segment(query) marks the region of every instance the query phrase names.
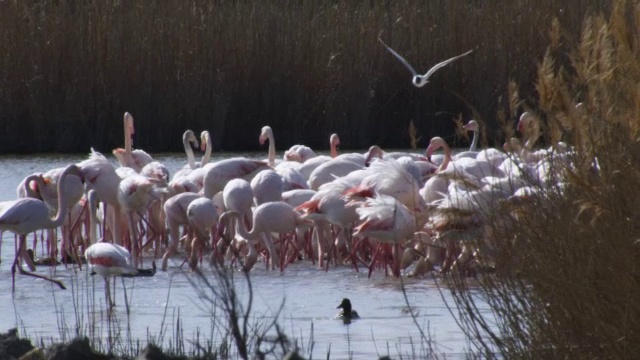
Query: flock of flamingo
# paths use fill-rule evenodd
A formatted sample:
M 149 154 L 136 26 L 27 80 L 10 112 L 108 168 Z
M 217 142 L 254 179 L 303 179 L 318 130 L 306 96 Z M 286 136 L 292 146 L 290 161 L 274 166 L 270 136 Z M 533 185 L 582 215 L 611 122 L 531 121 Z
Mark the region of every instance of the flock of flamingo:
M 167 168 L 144 151 L 133 148 L 134 119 L 128 112 L 124 114 L 125 146 L 112 151 L 120 166 L 92 149 L 88 158 L 76 164 L 28 176 L 18 186 L 18 200 L 0 202 L 0 230 L 14 232 L 18 237 L 12 272 L 14 289 L 16 272 L 49 280 L 64 288 L 60 281 L 35 274 L 35 264 L 27 249 L 27 234 L 46 229 L 49 244 L 46 256 L 57 259 L 80 264 L 86 261 L 95 272 L 105 277 L 136 272 L 145 257 L 162 258 L 161 270 L 166 270 L 172 258 L 195 269 L 207 262 L 220 266 L 234 266 L 249 272 L 260 259 L 270 269 L 283 269 L 291 263 L 307 259 L 326 271 L 331 266 L 351 266 L 371 272 L 378 268 L 399 277 L 404 270 L 416 277 L 434 270 L 467 273 L 490 261 L 490 251 L 470 246 L 469 239 L 487 235 L 482 221 L 503 201 L 542 192 L 561 181 L 552 164 L 556 159 L 565 157 L 569 150 L 560 143 L 548 149 L 533 150 L 540 133 L 537 119 L 529 113 L 522 113 L 517 127 L 524 141 L 513 138 L 502 148 L 477 149 L 479 124 L 472 119 L 463 127 L 474 135 L 470 149 L 454 155 L 442 137 L 432 138 L 425 153 L 386 152 L 376 145 L 363 153 L 355 152 L 338 154 L 339 139 L 337 133 L 330 136 L 330 155 L 319 155 L 306 145 L 294 145 L 277 160 L 274 133 L 268 125 L 263 127 L 258 139 L 269 146 L 267 159 L 259 160 L 242 157 L 211 161 L 211 137 L 207 131 L 202 132 L 200 139 L 203 158 L 196 162 L 193 148 L 199 145 L 193 130 L 184 131 L 183 142 L 188 163 L 171 177 Z M 423 77 L 392 49 L 384 45 L 413 72 L 415 86 L 422 86 L 434 71 L 469 52 L 438 64 Z M 61 229 L 60 247 L 55 231 Z
M 120 167 L 93 149 L 88 159 L 66 167 L 29 175 L 17 186 L 18 199 L 0 203 L 0 229 L 11 231 L 19 236 L 12 271 L 47 279 L 63 287 L 63 283 L 34 273 L 34 260 L 27 252 L 26 236 L 38 230 L 49 229 L 48 257 L 56 259 L 59 250 L 66 261 L 83 264 L 82 254 L 94 271 L 104 276 L 136 272 L 146 252 L 162 260 L 161 270 L 166 270 L 170 259 L 177 256 L 193 270 L 206 261 L 237 266 L 248 272 L 261 258 L 269 269 L 283 269 L 292 262 L 307 258 L 326 270 L 333 263 L 368 269 L 382 268 L 396 276 L 413 264 L 412 275 L 422 275 L 434 269 L 468 271 L 478 265 L 478 250 L 466 245 L 465 236 L 481 236 L 482 220 L 500 200 L 528 196 L 557 182 L 549 162 L 563 153 L 564 148 L 532 150 L 539 131 L 537 120 L 527 112 L 521 116 L 518 127 L 525 139 L 524 143 L 514 138 L 501 149 L 491 148 L 477 150 L 479 124 L 473 119 L 463 127 L 474 134 L 470 150 L 454 154 L 441 137 L 432 138 L 425 154 L 406 152 L 386 152 L 374 145 L 367 152 L 338 154 L 339 139 L 337 133 L 330 136 L 330 155 L 319 155 L 306 145 L 295 145 L 285 152 L 282 160 L 276 159 L 274 134 L 269 126 L 262 127 L 259 143 L 269 142 L 268 159 L 262 160 L 238 157 L 211 162 L 211 138 L 206 130 L 200 135 L 204 157 L 196 163 L 193 147 L 199 144 L 192 130 L 186 130 L 182 138 L 188 163 L 171 177 L 167 168 L 145 152 L 132 148 L 133 116 L 124 113 L 125 147 L 113 150 Z M 60 248 L 53 229 L 61 229 Z M 23 261 L 32 272 L 22 269 Z M 443 148 L 444 154 L 434 153 Z

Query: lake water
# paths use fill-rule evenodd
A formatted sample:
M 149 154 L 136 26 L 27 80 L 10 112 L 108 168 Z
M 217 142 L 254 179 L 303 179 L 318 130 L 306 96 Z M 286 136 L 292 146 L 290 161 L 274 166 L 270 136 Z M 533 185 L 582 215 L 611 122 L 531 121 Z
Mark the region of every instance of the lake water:
M 332 359 L 355 358 L 373 358 L 383 355 L 399 358 L 425 358 L 419 330 L 408 312 L 400 278 L 386 277 L 380 270 L 368 278 L 366 272 L 357 272 L 351 267 L 331 267 L 325 272 L 306 260 L 288 266 L 284 271 L 267 271 L 263 263 L 257 263 L 251 274 L 254 293 L 253 322 L 263 324 L 274 317 L 284 303 L 277 322 L 289 337 L 297 339 L 304 355 L 324 359 L 329 351 Z M 89 276 L 86 271 L 70 266 L 59 266 L 54 270 L 48 267 L 38 267 L 38 274 L 51 275 L 64 282 L 69 290 L 62 290 L 52 283 L 17 274 L 15 294 L 11 290 L 11 266 L 15 252 L 14 234 L 7 232 L 3 235 L 0 271 L 0 332 L 15 326 L 33 340 L 42 337 L 55 340 L 75 333 L 77 326 L 81 326 L 80 332 L 97 337 L 106 337 L 113 323 L 108 323 L 104 308 L 104 286 L 101 278 Z M 217 338 L 215 323 L 223 323 L 220 313 L 212 314 L 211 305 L 200 297 L 191 281 L 197 277 L 180 269 L 181 257 L 170 260 L 168 272 L 158 271 L 155 276 L 124 279 L 130 306 L 130 316 L 126 315 L 122 281 L 116 278 L 116 308 L 114 316 L 122 337 L 145 342 L 149 336 L 162 340 L 166 345 L 180 333 L 189 341 L 198 331 L 201 339 Z M 417 314 L 417 323 L 430 334 L 436 355 L 450 359 L 463 358 L 467 342 L 446 305 L 453 303 L 447 290 L 440 291 L 434 279 L 417 279 L 405 277 L 402 281 L 409 301 Z M 40 172 L 84 160 L 85 156 L 52 155 L 38 156 L 0 156 L 0 200 L 15 199 L 17 184 L 30 173 Z M 348 297 L 362 318 L 347 325 L 333 318 L 337 311 L 336 307 L 344 297 Z M 172 173 L 186 164 L 185 155 L 163 154 L 153 156 L 165 164 Z M 240 280 L 238 289 L 245 300 L 248 293 Z M 205 275 L 212 278 L 208 264 L 203 266 Z M 180 318 L 181 332 L 175 330 L 176 320 Z M 310 338 L 314 341 L 312 352 L 309 342 Z

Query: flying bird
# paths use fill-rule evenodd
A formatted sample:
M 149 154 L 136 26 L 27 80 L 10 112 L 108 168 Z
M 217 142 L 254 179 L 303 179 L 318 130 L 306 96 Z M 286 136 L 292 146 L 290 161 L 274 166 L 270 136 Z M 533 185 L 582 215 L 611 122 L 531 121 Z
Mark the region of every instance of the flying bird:
M 462 54 L 443 61 L 435 65 L 430 69 L 423 75 L 418 74 L 416 70 L 413 68 L 409 62 L 390 47 L 381 39 L 379 37 L 379 41 L 385 46 L 388 51 L 404 64 L 405 67 L 410 70 L 413 76 L 412 83 L 417 87 L 422 87 L 427 84 L 430 77 L 438 70 L 443 67 L 460 58 L 470 54 L 474 50 L 470 50 Z

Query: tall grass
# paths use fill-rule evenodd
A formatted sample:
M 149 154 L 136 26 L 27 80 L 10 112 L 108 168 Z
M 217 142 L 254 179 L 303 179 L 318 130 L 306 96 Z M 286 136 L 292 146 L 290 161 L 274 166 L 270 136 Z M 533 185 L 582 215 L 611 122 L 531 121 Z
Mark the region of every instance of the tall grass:
M 364 148 L 376 142 L 384 146 L 407 147 L 409 121 L 413 120 L 424 143 L 433 135 L 453 135 L 453 120 L 459 113 L 480 118 L 495 129 L 494 113 L 505 100 L 507 78 L 523 83 L 535 76 L 535 62 L 545 46 L 543 25 L 557 16 L 569 33 L 577 33 L 584 15 L 610 6 L 607 0 L 530 1 L 526 0 L 480 2 L 435 0 L 426 2 L 388 0 L 383 2 L 315 1 L 218 1 L 174 0 L 154 2 L 113 0 L 83 1 L 0 1 L 0 152 L 86 152 L 91 145 L 104 152 L 122 144 L 121 116 L 127 110 L 136 117 L 135 146 L 152 151 L 181 150 L 180 135 L 187 128 L 211 130 L 215 149 L 238 150 L 258 149 L 256 137 L 262 125 L 270 123 L 282 148 L 301 141 L 315 148 L 326 148 L 330 133 L 339 132 L 343 148 Z M 376 41 L 379 35 L 421 71 L 441 60 L 474 48 L 474 54 L 438 73 L 426 88 L 414 89 L 408 71 Z
M 486 239 L 481 245 L 495 249 L 496 275 L 480 275 L 478 291 L 469 291 L 469 283 L 454 277 L 450 278 L 459 311 L 460 324 L 474 342 L 477 355 L 484 357 L 500 356 L 511 359 L 637 359 L 640 345 L 640 273 L 637 260 L 640 255 L 640 192 L 640 85 L 640 6 L 637 1 L 617 0 L 609 16 L 595 15 L 586 17 L 579 38 L 567 38 L 561 21 L 553 22 L 550 33 L 550 45 L 538 66 L 535 97 L 520 99 L 513 86 L 512 105 L 519 111 L 526 108 L 535 112 L 542 123 L 547 145 L 563 141 L 572 146 L 568 161 L 559 157 L 552 165 L 560 181 L 541 194 L 518 204 L 507 204 L 500 215 L 490 222 L 491 244 Z M 477 296 L 484 296 L 491 306 L 491 315 L 475 307 Z

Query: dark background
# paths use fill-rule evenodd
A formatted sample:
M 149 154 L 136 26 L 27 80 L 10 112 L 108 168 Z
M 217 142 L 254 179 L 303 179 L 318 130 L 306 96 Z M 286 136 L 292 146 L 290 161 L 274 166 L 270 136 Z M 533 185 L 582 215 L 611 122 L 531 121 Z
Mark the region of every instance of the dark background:
M 400 1 L 217 1 L 172 0 L 158 1 L 81 1 L 0 1 L 0 153 L 68 152 L 108 151 L 123 144 L 122 115 L 127 110 L 137 120 L 134 147 L 153 152 L 182 150 L 181 136 L 186 128 L 211 131 L 215 150 L 244 151 L 259 150 L 258 137 L 261 126 L 270 125 L 274 130 L 277 148 L 281 151 L 298 142 L 316 149 L 328 149 L 329 134 L 339 133 L 343 149 L 363 149 L 375 143 L 384 147 L 409 148 L 408 122 L 413 121 L 419 133 L 418 147 L 426 147 L 431 136 L 440 135 L 454 146 L 466 146 L 467 141 L 456 136 L 454 120 L 475 118 L 488 126 L 488 143 L 503 142 L 496 118 L 501 115 L 511 124 L 523 108 L 509 108 L 507 88 L 510 79 L 519 85 L 519 95 L 534 105 L 536 69 L 548 45 L 552 20 L 556 17 L 562 28 L 563 42 L 578 43 L 584 15 L 608 12 L 608 0 L 522 0 L 502 1 L 460 0 Z M 475 52 L 438 71 L 426 87 L 414 88 L 410 74 L 378 41 L 378 35 L 423 73 L 436 63 L 471 49 Z

